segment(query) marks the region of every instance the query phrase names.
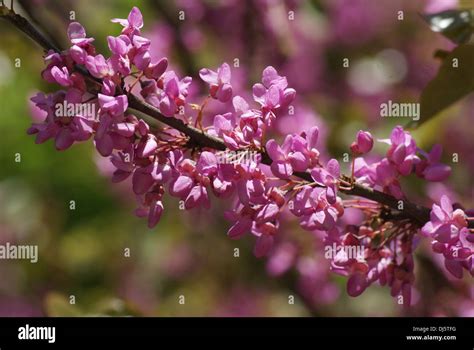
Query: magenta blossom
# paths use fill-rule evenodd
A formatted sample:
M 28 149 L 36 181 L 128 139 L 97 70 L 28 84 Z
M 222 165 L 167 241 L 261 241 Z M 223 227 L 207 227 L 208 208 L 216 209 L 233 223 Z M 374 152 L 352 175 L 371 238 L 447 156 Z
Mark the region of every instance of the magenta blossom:
M 81 24 L 77 22 L 71 22 L 68 28 L 68 37 L 73 45 L 68 51 L 71 57 L 75 63 L 80 64 L 85 64 L 86 59 L 88 55 L 93 55 L 95 52 L 95 48 L 90 44 L 95 40 L 92 38 L 87 38 L 85 30 Z
M 150 79 L 160 79 L 161 77 L 165 72 L 168 66 L 168 61 L 166 57 L 162 58 L 156 62 L 152 63 L 146 68 L 144 72 L 146 77 Z
M 96 56 L 87 56 L 85 63 L 86 67 L 91 74 L 93 76 L 97 78 L 103 78 L 108 76 L 112 76 L 114 73 L 113 69 L 109 63 L 109 61 L 105 59 L 103 55 L 100 54 Z
M 56 149 L 61 151 L 67 149 L 75 142 L 80 142 L 89 139 L 93 133 L 93 128 L 94 122 L 91 116 L 84 115 L 66 116 L 56 116 L 56 104 L 62 104 L 65 100 L 69 103 L 81 103 L 82 95 L 79 91 L 73 89 L 67 94 L 61 91 L 50 95 L 46 95 L 39 93 L 30 99 L 41 109 L 47 113 L 46 120 L 42 123 L 33 123 L 31 127 L 27 131 L 29 135 L 37 134 L 36 143 L 42 143 L 51 138 L 55 138 L 55 143 Z
M 387 157 L 396 167 L 399 173 L 405 176 L 409 174 L 413 171 L 413 167 L 418 163 L 420 159 L 416 154 L 417 150 L 416 144 L 409 132 L 404 131 L 401 126 L 396 126 L 393 130 L 389 139 L 383 140 L 379 140 L 390 145 L 390 147 L 387 153 Z
M 370 152 L 373 147 L 373 140 L 372 136 L 369 132 L 360 130 L 357 134 L 356 139 L 356 141 L 351 144 L 351 150 L 354 154 L 359 155 L 364 154 Z
M 222 102 L 228 102 L 232 97 L 232 87 L 230 83 L 231 77 L 231 71 L 229 66 L 227 63 L 223 63 L 218 69 L 217 72 L 206 68 L 201 69 L 199 73 L 201 79 L 210 85 L 210 95 L 214 98 Z
M 236 124 L 235 119 L 233 114 L 229 112 L 221 115 L 219 114 L 214 117 L 213 126 L 217 136 L 222 138 L 226 144 L 229 149 L 233 150 L 237 150 L 243 142 L 243 137 L 242 133 L 236 130 Z
M 292 136 L 288 135 L 283 143 L 281 147 L 277 144 L 275 140 L 269 140 L 266 145 L 266 149 L 268 154 L 272 161 L 271 169 L 274 175 L 282 179 L 286 179 L 293 174 L 293 168 L 292 164 L 293 162 L 289 155 L 290 149 L 291 151 Z
M 80 23 L 76 22 L 71 22 L 69 25 L 67 32 L 68 37 L 73 45 L 77 45 L 80 47 L 84 47 L 88 44 L 92 43 L 94 40 L 94 38 L 86 38 L 86 32 L 84 28 Z
M 435 145 L 429 153 L 424 152 L 422 149 L 418 151 L 425 157 L 416 166 L 416 174 L 420 177 L 425 179 L 428 181 L 442 181 L 447 179 L 451 173 L 451 169 L 448 165 L 440 163 L 442 151 L 442 145 Z
M 316 148 L 316 145 L 318 137 L 318 127 L 313 127 L 306 133 L 302 133 L 302 135 L 288 135 L 285 139 L 281 147 L 272 139 L 267 142 L 266 147 L 267 152 L 272 161 L 271 169 L 274 175 L 282 179 L 286 179 L 293 174 L 294 171 L 301 172 L 306 171 L 309 167 L 313 167 L 317 164 L 319 157 L 319 152 Z
M 317 183 L 326 187 L 326 195 L 328 202 L 332 204 L 336 202 L 337 189 L 338 189 L 340 173 L 340 167 L 338 162 L 336 159 L 332 159 L 327 163 L 326 168 L 315 168 L 311 171 L 311 175 L 315 181 Z
M 304 186 L 298 193 L 292 203 L 291 213 L 300 218 L 300 223 L 301 227 L 309 231 L 318 230 L 322 230 L 324 231 L 332 229 L 335 225 L 339 217 L 343 214 L 344 210 L 341 204 L 340 200 L 333 203 L 329 203 L 325 189 L 308 186 Z
M 237 239 L 246 233 L 250 232 L 257 237 L 254 249 L 254 255 L 257 257 L 262 257 L 268 254 L 272 247 L 274 242 L 274 236 L 276 233 L 278 226 L 276 219 L 279 213 L 279 206 L 275 203 L 267 203 L 269 204 L 255 206 L 254 208 L 240 205 L 233 211 L 226 212 L 227 219 L 234 222 L 234 223 L 228 232 L 228 236 L 233 239 Z
M 190 77 L 186 77 L 181 80 L 180 81 L 174 71 L 169 71 L 164 74 L 162 83 L 163 85 L 163 90 L 159 94 L 158 98 L 160 111 L 166 116 L 171 117 L 178 111 L 178 107 L 184 106 L 184 102 L 186 97 L 188 93 L 188 88 L 192 80 Z
M 262 115 L 266 124 L 270 125 L 276 117 L 276 113 L 290 104 L 294 100 L 296 93 L 294 89 L 286 87 L 288 86 L 286 77 L 281 77 L 273 67 L 270 66 L 265 68 L 262 74 L 262 83 L 258 83 L 253 86 L 253 96 L 255 101 L 261 105 L 262 109 Z
M 110 60 L 110 64 L 115 72 L 118 72 L 126 77 L 131 71 L 130 60 L 127 55 L 132 47 L 130 39 L 124 35 L 120 35 L 119 37 L 115 37 L 109 36 L 107 39 L 109 48 L 113 55 Z
M 127 35 L 139 34 L 140 30 L 143 26 L 143 18 L 141 12 L 137 7 L 133 7 L 129 14 L 127 19 L 122 19 L 116 18 L 111 20 L 111 22 L 121 24 L 124 28 L 121 33 Z
M 422 234 L 433 239 L 432 246 L 434 252 L 444 255 L 445 261 L 445 266 L 450 273 L 458 278 L 462 278 L 464 268 L 474 275 L 472 261 L 472 257 L 474 253 L 474 235 L 470 233 L 467 224 L 466 215 L 462 209 L 454 209 L 450 200 L 447 196 L 443 195 L 440 201 L 440 205 L 433 204 L 432 210 L 430 214 L 430 221 L 425 224 L 421 230 Z
M 67 68 L 63 66 L 61 70 L 60 68 L 56 66 L 51 68 L 51 74 L 53 78 L 58 84 L 66 87 L 72 85 L 72 81 L 70 78 L 69 72 Z

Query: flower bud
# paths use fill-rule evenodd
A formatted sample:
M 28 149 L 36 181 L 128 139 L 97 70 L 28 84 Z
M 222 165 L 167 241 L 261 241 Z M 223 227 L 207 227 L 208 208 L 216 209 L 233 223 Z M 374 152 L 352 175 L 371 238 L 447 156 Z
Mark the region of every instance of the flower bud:
M 369 132 L 360 130 L 357 134 L 357 136 L 356 141 L 351 144 L 351 151 L 355 154 L 363 154 L 367 153 L 372 149 L 373 145 L 373 138 L 371 134 Z

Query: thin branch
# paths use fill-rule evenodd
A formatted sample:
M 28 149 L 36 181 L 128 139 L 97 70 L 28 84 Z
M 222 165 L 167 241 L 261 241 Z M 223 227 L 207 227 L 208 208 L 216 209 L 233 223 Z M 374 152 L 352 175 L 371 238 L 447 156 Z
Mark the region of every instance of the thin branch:
M 63 28 L 66 22 L 62 19 L 69 17 L 66 17 L 66 11 L 61 11 L 64 13 L 58 13 L 58 7 L 64 7 L 64 0 L 55 3 L 39 9 L 38 3 L 30 0 L 17 0 L 23 11 L 26 13 L 32 24 L 41 29 L 49 39 L 56 47 L 60 47 L 62 42 L 63 44 L 67 38 L 65 34 L 61 29 Z M 50 16 L 46 18 L 43 14 L 55 11 L 56 16 Z
M 59 48 L 35 28 L 27 19 L 16 13 L 12 10 L 8 9 L 3 3 L 0 7 L 0 17 L 3 18 L 14 25 L 18 29 L 24 33 L 41 46 L 45 51 L 52 50 L 60 52 Z
M 148 115 L 161 122 L 181 132 L 189 137 L 196 146 L 205 147 L 223 151 L 227 148 L 225 144 L 221 139 L 211 136 L 197 128 L 185 123 L 181 120 L 173 117 L 166 117 L 155 107 L 139 99 L 134 94 L 128 94 L 129 108 L 136 110 Z
M 410 202 L 406 200 L 402 200 L 402 202 L 389 194 L 355 183 L 352 189 L 340 189 L 343 194 L 363 197 L 378 202 L 387 206 L 394 210 L 402 212 L 421 226 L 429 220 L 430 209 Z M 227 148 L 225 144 L 221 139 L 213 137 L 175 118 L 164 117 L 157 108 L 141 100 L 138 100 L 134 95 L 129 95 L 129 106 L 134 109 L 138 110 L 182 132 L 194 140 L 198 144 L 203 147 L 211 148 L 219 150 L 224 150 Z M 297 172 L 294 175 L 306 181 L 313 182 L 310 174 L 306 172 Z M 265 152 L 262 152 L 262 164 L 271 165 L 272 161 Z M 400 206 L 404 210 L 399 210 Z
M 137 97 L 129 93 L 128 98 L 130 108 L 141 112 L 181 132 L 190 138 L 189 146 L 195 147 L 208 148 L 219 150 L 226 150 L 227 148 L 223 140 L 210 135 L 188 124 L 177 118 L 164 116 L 157 108 L 137 98 Z M 357 183 L 350 189 L 341 189 L 340 191 L 346 195 L 359 196 L 378 202 L 388 207 L 421 226 L 429 220 L 430 209 L 413 203 L 407 200 L 399 200 L 388 194 L 367 187 Z M 58 48 L 23 17 L 15 13 L 3 5 L 0 5 L 0 16 L 8 21 L 40 45 L 47 51 L 52 50 L 60 52 Z M 299 172 L 294 175 L 304 180 L 313 181 L 310 174 L 306 172 Z M 77 66 L 78 72 L 100 83 L 100 79 L 92 78 L 88 72 L 81 66 Z M 270 165 L 272 161 L 265 152 L 261 152 L 263 164 Z M 469 221 L 469 227 L 474 227 L 474 221 Z M 402 211 L 398 207 L 403 207 Z

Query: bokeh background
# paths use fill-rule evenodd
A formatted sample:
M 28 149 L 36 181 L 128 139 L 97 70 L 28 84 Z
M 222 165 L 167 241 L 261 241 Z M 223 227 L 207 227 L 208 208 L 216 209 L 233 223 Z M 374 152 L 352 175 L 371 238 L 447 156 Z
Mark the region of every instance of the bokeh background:
M 227 203 L 220 202 L 209 211 L 187 212 L 179 210 L 177 202 L 169 199 L 161 223 L 151 231 L 133 213 L 135 202 L 128 184 L 111 184 L 109 161 L 98 156 L 90 142 L 79 144 L 64 152 L 57 152 L 51 142 L 39 145 L 25 133 L 35 114 L 28 100 L 37 90 L 52 91 L 56 88 L 40 80 L 43 63 L 41 49 L 5 22 L 0 22 L 0 243 L 35 244 L 39 245 L 39 261 L 35 264 L 25 261 L 0 261 L 0 316 L 42 316 L 121 315 L 161 316 L 311 316 L 474 315 L 472 280 L 455 281 L 445 273 L 441 263 L 423 243 L 417 255 L 415 305 L 403 310 L 383 287 L 373 286 L 358 298 L 347 297 L 344 279 L 329 272 L 328 263 L 322 256 L 321 236 L 303 231 L 291 220 L 282 225 L 280 239 L 268 259 L 257 259 L 252 254 L 253 239 L 233 241 L 225 237 L 228 226 L 222 215 Z M 321 128 L 323 153 L 341 158 L 358 129 L 367 129 L 380 138 L 385 138 L 396 123 L 408 124 L 408 120 L 393 120 L 380 117 L 380 103 L 388 101 L 418 102 L 423 87 L 435 76 L 441 61 L 433 56 L 436 49 L 451 50 L 455 45 L 430 29 L 419 14 L 473 6 L 473 1 L 439 0 L 300 0 L 215 0 L 137 1 L 115 0 L 91 1 L 16 0 L 16 10 L 38 23 L 54 41 L 64 46 L 71 13 L 83 24 L 100 52 L 107 53 L 106 35 L 118 35 L 121 27 L 110 22 L 111 18 L 125 18 L 133 5 L 141 8 L 145 22 L 144 35 L 152 39 L 152 51 L 156 58 L 168 56 L 173 69 L 194 79 L 190 100 L 200 104 L 207 91 L 196 76 L 201 67 L 216 67 L 225 61 L 234 66 L 232 82 L 237 94 L 246 95 L 267 65 L 274 65 L 298 92 L 294 116 L 282 118 L 276 127 L 281 134 L 302 131 L 316 124 Z M 449 193 L 467 207 L 473 207 L 474 135 L 474 99 L 467 97 L 412 132 L 420 147 L 427 149 L 435 142 L 443 144 L 447 160 L 453 152 L 460 156 L 449 182 L 427 186 L 412 178 L 403 184 L 412 199 L 428 205 L 443 193 Z M 397 19 L 399 10 L 404 11 L 404 20 Z M 349 58 L 349 67 L 342 66 L 344 58 Z M 75 201 L 75 210 L 70 209 L 70 200 Z M 179 304 L 180 296 L 185 296 L 185 304 Z M 211 120 L 212 107 L 206 117 Z

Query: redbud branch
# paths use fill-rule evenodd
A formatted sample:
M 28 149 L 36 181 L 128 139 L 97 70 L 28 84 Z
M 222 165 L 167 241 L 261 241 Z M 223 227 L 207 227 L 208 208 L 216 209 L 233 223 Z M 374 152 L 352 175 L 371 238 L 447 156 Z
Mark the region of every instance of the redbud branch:
M 14 25 L 18 29 L 24 33 L 32 39 L 46 50 L 53 50 L 59 52 L 60 50 L 48 39 L 41 33 L 25 18 L 20 15 L 16 14 L 13 10 L 8 9 L 5 5 L 1 4 L 0 7 L 0 17 L 3 18 Z
M 57 1 L 44 8 L 38 8 L 40 7 L 38 2 L 29 0 L 17 0 L 17 7 L 21 8 L 33 25 L 42 30 L 52 43 L 54 43 L 56 47 L 61 47 L 60 43 L 62 43 L 67 38 L 63 30 L 64 25 L 68 23 L 69 10 L 68 1 Z M 49 15 L 53 14 L 54 18 Z
M 212 136 L 192 126 L 177 118 L 164 116 L 157 108 L 139 99 L 134 94 L 128 94 L 129 107 L 133 109 L 148 115 L 157 120 L 181 132 L 191 138 L 192 143 L 189 145 L 209 148 L 223 151 L 227 149 L 225 143 L 220 139 Z
M 157 108 L 139 99 L 134 95 L 130 93 L 128 95 L 129 107 L 145 114 L 181 132 L 189 137 L 188 147 L 193 148 L 197 147 L 202 148 L 208 148 L 223 151 L 227 149 L 224 141 L 219 138 L 210 135 L 199 129 L 192 126 L 177 118 L 164 116 Z M 430 213 L 430 209 L 426 207 L 412 203 L 407 200 L 399 200 L 390 195 L 354 182 L 352 188 L 341 188 L 339 191 L 347 195 L 363 197 L 382 204 L 390 208 L 399 214 L 400 218 L 409 218 L 420 227 L 429 221 Z M 40 45 L 45 51 L 52 50 L 58 52 L 62 51 L 32 25 L 28 20 L 9 9 L 0 2 L 0 17 L 5 19 Z M 313 182 L 311 175 L 306 172 L 297 172 L 293 175 L 309 182 Z M 94 79 L 82 66 L 76 66 L 77 70 L 85 76 L 96 82 L 100 82 L 100 79 Z M 264 150 L 261 151 L 261 160 L 263 164 L 271 165 L 272 161 Z M 469 227 L 474 227 L 474 221 L 469 221 Z M 351 179 L 343 176 L 340 180 L 345 181 Z
M 392 196 L 383 192 L 369 188 L 360 184 L 354 183 L 352 188 L 341 189 L 342 192 L 348 195 L 358 196 L 378 202 L 387 206 L 394 210 L 403 212 L 408 217 L 421 226 L 429 220 L 430 209 L 410 202 L 406 200 L 399 200 Z M 227 149 L 225 143 L 220 139 L 207 134 L 189 125 L 178 119 L 163 116 L 157 108 L 143 101 L 139 100 L 134 95 L 129 95 L 129 106 L 132 108 L 149 115 L 154 118 L 182 132 L 188 136 L 201 147 L 206 147 L 219 150 L 223 150 Z M 294 175 L 307 181 L 313 182 L 311 175 L 306 172 L 297 172 Z M 268 156 L 266 152 L 261 152 L 262 156 L 262 164 L 271 165 L 272 161 Z M 403 208 L 401 211 L 399 208 Z

